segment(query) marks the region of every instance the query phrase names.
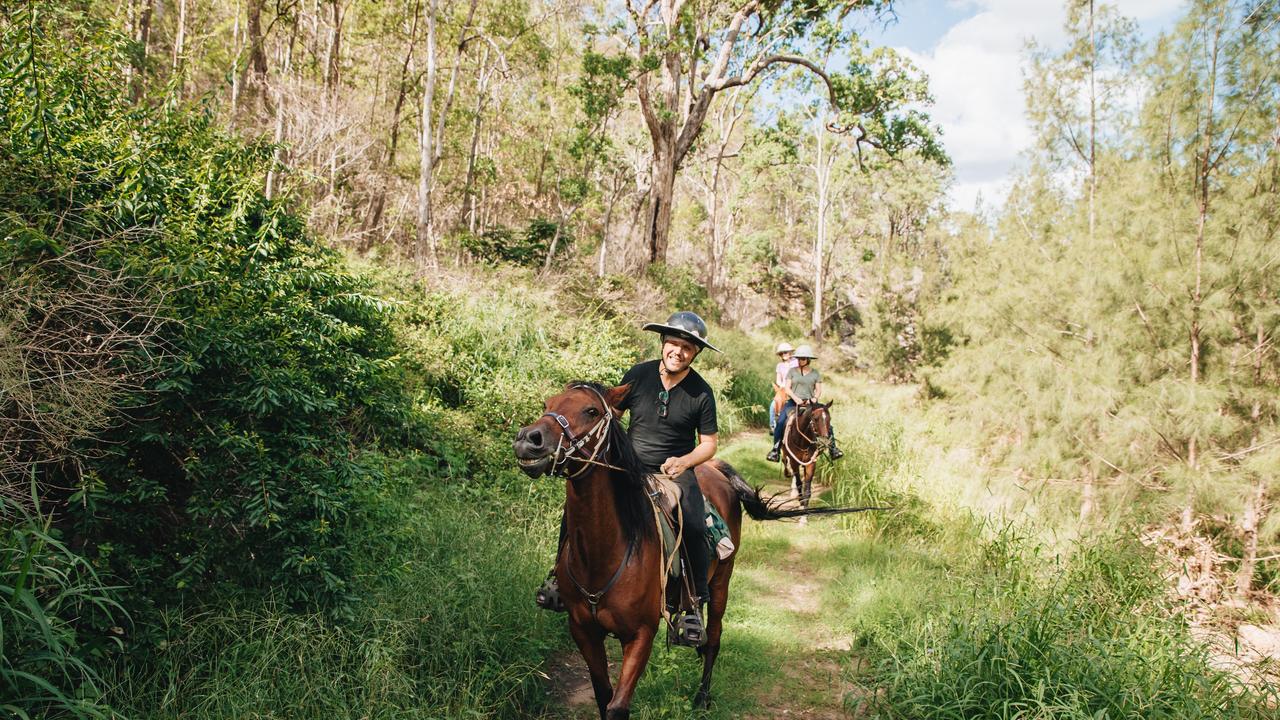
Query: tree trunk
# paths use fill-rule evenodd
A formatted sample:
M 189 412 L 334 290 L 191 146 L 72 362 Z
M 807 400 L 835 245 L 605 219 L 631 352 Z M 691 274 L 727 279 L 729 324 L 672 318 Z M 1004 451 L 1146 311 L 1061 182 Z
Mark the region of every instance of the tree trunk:
M 598 257 L 597 276 L 603 278 L 606 273 L 607 249 L 613 211 L 618 197 L 618 183 L 615 175 L 610 191 L 608 203 L 603 223 L 600 251 Z
M 293 24 L 283 64 L 280 70 L 280 77 L 277 83 L 275 103 L 275 125 L 273 137 L 274 148 L 272 162 L 266 178 L 264 193 L 268 200 L 273 199 L 277 189 L 279 172 L 284 160 L 283 150 L 285 106 L 284 83 L 291 69 L 291 63 L 298 30 L 298 24 L 296 20 Z
M 1264 508 L 1266 484 L 1264 478 L 1259 477 L 1252 493 L 1246 500 L 1241 523 L 1241 533 L 1244 539 L 1244 545 L 1241 562 L 1236 579 L 1236 595 L 1241 600 L 1246 600 L 1252 588 L 1257 558 L 1259 521 Z M 1253 349 L 1253 379 L 1256 388 L 1261 388 L 1263 381 L 1263 358 L 1266 352 L 1266 336 L 1262 322 L 1257 320 L 1256 328 L 1255 345 Z M 1250 416 L 1254 428 L 1258 428 L 1261 418 L 1261 401 L 1255 399 L 1252 405 Z M 1255 446 L 1260 443 L 1260 436 L 1255 432 L 1251 444 Z
M 426 71 L 424 82 L 420 128 L 420 169 L 415 254 L 416 263 L 420 271 L 436 264 L 437 256 L 431 193 L 435 153 L 433 145 L 432 107 L 437 76 L 436 39 L 437 0 L 428 0 L 427 15 Z
M 239 0 L 237 0 L 233 25 L 233 65 L 231 75 L 230 123 L 234 125 L 238 110 L 238 104 L 241 85 L 241 72 L 239 67 L 241 47 L 240 27 L 241 11 Z
M 1211 170 L 1210 161 L 1214 128 L 1214 106 L 1216 90 L 1217 66 L 1221 28 L 1216 31 L 1213 45 L 1206 105 L 1206 117 L 1197 175 L 1198 211 L 1194 258 L 1194 285 L 1192 295 L 1191 320 L 1189 336 L 1190 344 L 1190 379 L 1193 394 L 1200 377 L 1201 343 L 1201 315 L 1203 300 L 1203 262 L 1205 231 L 1209 209 L 1209 191 L 1208 182 Z M 1188 464 L 1193 468 L 1197 468 L 1197 432 L 1194 428 L 1188 442 Z
M 391 119 L 390 138 L 384 169 L 384 176 L 377 196 L 372 205 L 371 211 L 364 227 L 365 239 L 362 243 L 361 251 L 367 251 L 373 243 L 369 240 L 381 225 L 388 191 L 388 181 L 385 175 L 393 170 L 397 157 L 402 115 L 408 91 L 410 66 L 411 67 L 421 6 L 421 2 L 415 2 L 410 30 L 408 46 L 403 60 L 397 88 L 397 94 Z
M 187 22 L 187 0 L 179 0 L 179 4 L 177 24 L 175 35 L 173 56 L 172 69 L 175 74 L 179 72 L 182 66 L 185 47 L 185 29 Z
M 1265 500 L 1265 481 L 1259 477 L 1251 494 L 1246 500 L 1241 524 L 1244 546 L 1241 562 L 1237 573 L 1235 591 L 1238 598 L 1245 601 L 1252 588 L 1256 565 L 1258 545 L 1258 527 Z
M 827 209 L 832 159 L 826 151 L 825 141 L 826 137 L 825 123 L 820 119 L 816 124 L 817 155 L 814 167 L 817 193 L 817 207 L 816 232 L 813 261 L 814 265 L 814 287 L 813 310 L 811 322 L 811 334 L 815 340 L 821 341 L 823 336 L 824 270 L 824 257 L 826 245 L 827 225 Z
M 144 89 L 146 73 L 146 65 L 149 52 L 149 44 L 151 33 L 151 27 L 154 10 L 154 0 L 143 0 L 142 8 L 139 12 L 133 38 L 142 51 L 134 67 L 133 82 L 131 90 L 131 95 L 134 102 L 141 100 Z
M 326 53 L 327 57 L 325 82 L 326 88 L 332 93 L 337 87 L 339 81 L 341 58 L 341 42 L 343 17 L 341 0 L 333 0 L 331 4 L 331 18 L 332 30 L 331 41 Z
M 258 90 L 262 87 L 268 70 L 261 26 L 261 14 L 265 0 L 248 0 L 247 10 L 248 14 L 247 29 L 249 48 L 250 61 L 247 69 L 251 68 L 253 75 L 253 83 Z
M 676 174 L 676 160 L 674 150 L 674 138 L 671 143 L 655 143 L 651 174 L 650 199 L 646 221 L 648 245 L 648 259 L 650 263 L 665 263 L 666 259 L 674 198 L 674 186 Z
M 469 147 L 463 195 L 468 232 L 475 235 L 477 203 L 473 191 L 475 180 L 477 157 L 483 114 L 488 95 L 488 83 L 492 73 L 488 69 L 488 64 L 490 49 L 486 46 L 478 68 L 475 106 L 473 112 L 473 124 Z

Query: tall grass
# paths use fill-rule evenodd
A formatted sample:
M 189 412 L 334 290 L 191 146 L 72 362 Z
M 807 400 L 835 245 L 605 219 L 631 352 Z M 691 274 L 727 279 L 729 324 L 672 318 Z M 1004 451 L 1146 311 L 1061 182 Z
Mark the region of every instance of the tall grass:
M 51 518 L 40 514 L 38 499 L 33 491 L 32 508 L 16 504 L 0 493 L 0 594 L 0 714 L 24 719 L 42 717 L 107 718 L 113 715 L 99 700 L 103 685 L 92 665 L 93 656 L 100 656 L 114 640 L 113 619 L 125 615 L 86 560 L 69 550 L 53 531 Z
M 1048 556 L 1019 540 L 1007 529 L 985 545 L 981 563 L 958 577 L 950 593 L 934 587 L 938 605 L 929 614 L 902 614 L 874 625 L 867 631 L 868 654 L 874 661 L 868 677 L 880 690 L 871 706 L 880 717 L 921 719 L 946 718 L 999 718 L 1177 720 L 1275 718 L 1275 689 L 1261 697 L 1246 689 L 1233 676 L 1212 667 L 1205 650 L 1190 637 L 1186 624 L 1167 601 L 1165 589 L 1148 551 L 1135 542 L 1109 537 L 1078 549 L 1071 557 Z

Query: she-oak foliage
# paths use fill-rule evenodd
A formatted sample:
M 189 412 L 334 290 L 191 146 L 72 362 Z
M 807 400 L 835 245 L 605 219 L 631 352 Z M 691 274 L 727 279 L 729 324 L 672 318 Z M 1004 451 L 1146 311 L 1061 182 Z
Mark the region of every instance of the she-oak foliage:
M 58 524 L 87 558 L 127 584 L 139 603 L 165 604 L 204 597 L 223 586 L 267 593 L 291 605 L 342 611 L 350 597 L 351 539 L 361 495 L 382 481 L 376 462 L 377 428 L 405 427 L 407 405 L 396 378 L 388 308 L 307 233 L 302 221 L 284 202 L 266 200 L 261 188 L 271 149 L 261 144 L 247 146 L 214 128 L 208 115 L 196 109 L 134 105 L 125 94 L 126 42 L 95 20 L 87 3 L 33 3 L 15 9 L 0 25 L 0 144 L 0 222 L 6 264 L 36 263 L 56 248 L 89 239 L 109 237 L 97 259 L 164 289 L 168 352 L 149 387 L 123 404 L 127 415 L 95 441 L 95 452 L 79 471 L 45 467 L 42 481 L 74 491 L 59 510 Z

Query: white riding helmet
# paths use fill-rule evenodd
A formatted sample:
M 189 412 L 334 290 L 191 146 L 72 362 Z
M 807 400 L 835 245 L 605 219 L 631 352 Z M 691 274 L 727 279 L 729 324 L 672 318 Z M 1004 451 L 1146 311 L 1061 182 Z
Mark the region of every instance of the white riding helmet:
M 807 344 L 803 344 L 796 349 L 793 356 L 798 359 L 802 358 L 813 359 L 817 359 L 817 356 L 813 352 L 812 348 Z
M 794 348 L 788 342 L 783 341 L 783 342 L 778 343 L 774 354 L 779 354 L 793 352 Z

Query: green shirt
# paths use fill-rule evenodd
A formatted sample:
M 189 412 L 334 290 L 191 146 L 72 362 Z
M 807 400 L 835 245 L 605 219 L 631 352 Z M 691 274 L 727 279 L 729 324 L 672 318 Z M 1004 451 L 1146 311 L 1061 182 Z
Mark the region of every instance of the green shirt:
M 801 373 L 800 368 L 792 368 L 787 375 L 792 393 L 801 400 L 813 399 L 816 385 L 822 381 L 821 373 L 815 369 L 811 369 L 806 373 Z

